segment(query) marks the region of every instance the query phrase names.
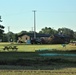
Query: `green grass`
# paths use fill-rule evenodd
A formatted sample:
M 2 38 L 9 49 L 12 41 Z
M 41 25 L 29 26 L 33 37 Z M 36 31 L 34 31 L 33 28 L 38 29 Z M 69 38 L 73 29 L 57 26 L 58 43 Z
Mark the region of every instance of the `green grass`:
M 0 70 L 0 75 L 76 75 L 76 69 L 75 68 L 71 68 L 71 70 L 69 67 L 68 69 L 58 70 Z
M 28 51 L 35 52 L 35 50 L 43 49 L 47 49 L 51 50 L 51 49 L 64 50 L 76 50 L 76 46 L 73 46 L 68 44 L 67 43 L 66 48 L 62 47 L 62 45 L 61 44 L 51 45 L 53 44 L 47 45 L 29 45 L 23 44 L 19 44 L 13 43 L 15 44 L 7 43 L 0 43 L 0 51 L 3 51 L 4 46 L 9 45 L 16 45 L 18 47 L 18 51 L 22 52 L 26 52 L 24 51 L 28 52 L 26 51 L 30 52 Z M 10 51 L 11 51 L 11 50 L 10 49 Z
M 53 69 L 51 70 L 58 69 L 68 68 L 66 67 L 71 68 L 76 67 L 76 56 L 70 57 L 64 56 L 66 57 L 62 56 L 51 56 L 47 57 L 45 55 L 44 57 L 37 55 L 41 52 L 0 52 L 0 62 L 1 66 L 0 64 L 0 69 L 21 69 L 19 70 L 23 69 L 26 70 L 24 69 L 28 70 L 26 69 L 31 70 L 29 69 L 33 70 L 31 69 L 35 70 L 39 70 L 37 69 L 44 70 L 48 70 L 51 69 L 49 70 Z M 63 53 L 65 53 L 65 51 L 60 51 Z M 68 53 L 67 51 L 66 53 Z
M 76 62 L 75 64 L 76 60 L 76 57 L 62 57 L 64 56 L 58 57 L 59 56 L 55 57 L 41 57 L 37 55 L 38 53 L 39 52 L 35 53 L 35 50 L 46 49 L 48 49 L 52 52 L 57 52 L 66 53 L 76 53 L 76 47 L 76 46 L 71 45 L 67 44 L 66 47 L 67 48 L 63 48 L 61 44 L 51 45 L 52 44 L 48 45 L 33 45 L 19 44 L 13 43 L 15 44 L 7 43 L 0 43 L 0 61 L 9 61 L 7 62 L 12 61 L 19 59 L 29 59 L 33 60 L 37 59 L 42 60 L 46 59 L 44 60 L 49 59 L 47 60 L 52 59 L 60 59 L 61 61 L 61 62 L 57 61 L 59 62 L 55 62 L 53 61 L 54 64 L 52 65 L 46 66 L 48 65 L 44 66 L 45 65 L 41 66 L 36 66 L 36 64 L 34 68 L 34 66 L 25 66 L 27 67 L 21 66 L 6 65 L 0 65 L 0 69 L 2 68 L 3 70 L 0 70 L 0 74 L 1 75 L 76 75 L 76 64 L 75 66 Z M 4 46 L 8 46 L 6 45 L 16 45 L 18 47 L 18 51 L 15 51 L 17 52 L 11 50 L 7 51 L 8 50 L 4 51 L 3 50 Z M 40 70 L 33 70 L 32 69 L 35 69 L 33 68 L 37 69 L 35 68 L 40 69 L 38 68 L 45 69 L 49 69 L 51 70 L 42 70 L 44 71 Z M 56 49 L 56 51 L 51 51 L 51 49 Z M 8 70 L 4 70 L 5 68 Z M 53 69 L 52 71 L 51 69 L 52 67 Z M 28 70 L 26 69 L 30 69 L 32 70 Z M 70 62 L 68 62 L 69 59 Z M 20 69 L 20 70 L 17 69 L 21 68 Z M 73 51 L 75 51 L 75 52 L 72 52 Z M 65 61 L 64 60 L 68 60 L 66 61 Z M 12 69 L 14 70 L 9 70 Z M 69 51 L 71 50 L 71 51 L 71 52 Z M 67 52 L 68 50 L 69 52 Z M 65 62 L 63 63 L 63 61 Z M 69 63 L 66 63 L 67 62 Z

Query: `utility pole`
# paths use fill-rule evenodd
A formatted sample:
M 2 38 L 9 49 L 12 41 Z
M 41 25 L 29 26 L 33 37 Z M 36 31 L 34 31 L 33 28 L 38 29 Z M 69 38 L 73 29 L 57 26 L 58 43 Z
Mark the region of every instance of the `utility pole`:
M 34 14 L 34 39 L 36 39 L 36 13 L 35 15 L 36 10 L 33 10 Z
M 8 42 L 10 42 L 10 37 L 9 33 L 10 31 L 10 27 L 8 25 Z

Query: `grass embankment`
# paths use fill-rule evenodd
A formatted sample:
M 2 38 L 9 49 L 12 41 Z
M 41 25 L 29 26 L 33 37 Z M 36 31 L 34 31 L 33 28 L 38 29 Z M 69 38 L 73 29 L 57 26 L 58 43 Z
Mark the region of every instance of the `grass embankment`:
M 49 74 L 56 75 L 76 75 L 76 56 L 70 57 L 72 56 L 66 57 L 68 56 L 44 56 L 46 57 L 40 56 L 37 54 L 41 53 L 39 52 L 35 52 L 35 50 L 41 50 L 42 48 L 42 50 L 46 49 L 44 50 L 48 49 L 49 50 L 48 53 L 53 53 L 55 52 L 64 54 L 62 53 L 72 53 L 76 54 L 76 46 L 68 45 L 66 45 L 66 48 L 63 48 L 61 44 L 59 45 L 32 45 L 18 44 L 2 43 L 0 43 L 0 69 L 2 70 L 7 69 L 7 70 L 11 69 L 11 71 L 9 72 L 0 72 L 0 74 L 5 75 L 20 75 L 18 74 L 23 75 L 31 75 L 29 74 L 34 75 L 51 75 Z M 4 51 L 3 49 L 5 45 L 6 46 L 8 45 L 16 45 L 18 47 L 18 51 L 11 51 L 13 50 L 6 51 L 8 50 Z M 46 50 L 45 52 L 41 52 L 42 53 L 48 52 Z M 29 72 L 25 70 L 30 70 Z M 23 70 L 22 71 L 22 72 L 19 71 Z M 44 70 L 43 72 L 41 71 Z M 66 74 L 65 72 L 66 70 Z M 52 50 L 53 49 L 55 50 Z M 14 70 L 16 71 L 13 71 Z M 48 71 L 49 70 L 51 71 Z
M 73 57 L 69 56 L 70 57 L 64 56 L 43 56 L 45 57 L 38 55 L 41 53 L 46 53 L 44 52 L 0 52 L 0 66 L 1 64 L 0 69 L 26 69 L 31 70 L 29 69 L 34 70 L 39 70 L 37 69 L 44 70 L 50 70 L 48 69 L 52 70 L 57 69 L 68 68 L 66 67 L 71 68 L 76 67 L 76 56 L 71 56 Z M 62 51 L 60 52 L 63 53 L 71 53 L 67 51 L 68 52 Z M 3 64 L 3 68 L 2 66 Z

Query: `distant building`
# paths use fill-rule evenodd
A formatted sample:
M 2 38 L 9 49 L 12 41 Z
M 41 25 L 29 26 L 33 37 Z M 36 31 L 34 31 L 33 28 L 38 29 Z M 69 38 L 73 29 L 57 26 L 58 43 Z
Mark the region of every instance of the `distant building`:
M 34 39 L 34 34 L 32 33 L 25 33 L 27 34 L 22 34 L 18 36 L 18 42 L 23 43 L 23 42 L 26 43 L 34 44 L 35 42 L 35 44 L 39 43 L 46 44 L 58 44 L 69 43 L 70 41 L 69 37 L 66 35 L 55 34 L 55 35 L 46 34 L 36 33 L 36 39 Z
M 32 33 L 25 33 L 27 34 L 22 34 L 18 36 L 18 42 L 27 42 L 28 40 L 32 41 L 30 40 L 34 40 L 34 34 Z M 44 34 L 36 33 L 36 39 L 39 39 L 37 40 L 44 38 L 42 39 L 47 38 L 48 38 L 52 35 L 48 34 Z

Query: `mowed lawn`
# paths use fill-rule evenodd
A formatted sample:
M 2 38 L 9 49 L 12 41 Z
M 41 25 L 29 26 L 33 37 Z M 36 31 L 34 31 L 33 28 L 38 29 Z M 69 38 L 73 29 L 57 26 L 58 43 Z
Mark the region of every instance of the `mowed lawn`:
M 18 50 L 18 51 L 25 52 L 30 51 L 34 52 L 36 50 L 44 49 L 42 50 L 46 49 L 51 50 L 51 49 L 64 50 L 76 50 L 76 46 L 74 45 L 66 44 L 66 47 L 63 47 L 62 44 L 53 44 L 45 45 L 39 44 L 41 45 L 37 44 L 39 45 L 29 45 L 23 44 L 19 44 L 13 43 L 15 44 L 7 43 L 0 43 L 0 51 L 5 51 L 3 50 L 4 46 L 13 46 L 13 45 L 17 46 Z M 13 51 L 11 49 L 8 51 Z M 6 51 L 7 51 L 7 50 L 6 49 Z

